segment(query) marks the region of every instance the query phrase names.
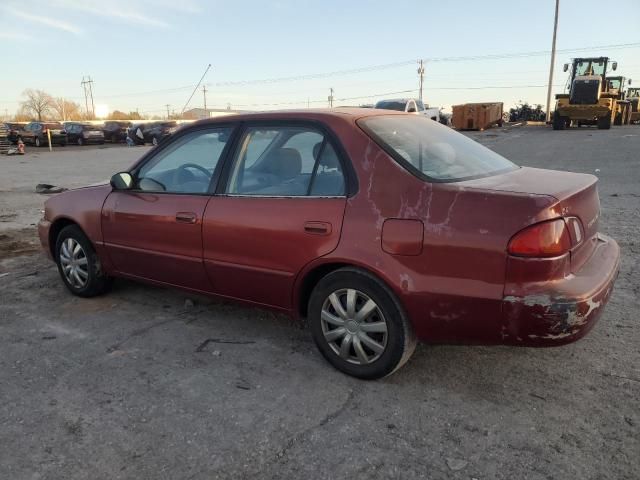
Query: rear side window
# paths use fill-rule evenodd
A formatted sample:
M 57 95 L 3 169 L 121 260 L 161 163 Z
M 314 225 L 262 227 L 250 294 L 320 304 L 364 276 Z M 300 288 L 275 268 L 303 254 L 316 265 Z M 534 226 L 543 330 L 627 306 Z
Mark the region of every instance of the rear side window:
M 357 123 L 386 151 L 408 170 L 426 180 L 445 182 L 456 181 L 483 177 L 505 172 L 518 168 L 515 164 L 489 149 L 449 128 L 422 116 L 410 115 L 385 115 L 362 119 Z
M 333 147 L 324 134 L 312 128 L 293 126 L 279 126 L 277 127 L 251 127 L 246 130 L 240 143 L 241 147 L 234 161 L 226 192 L 230 194 L 257 196 L 341 196 L 345 194 L 344 177 L 340 161 Z

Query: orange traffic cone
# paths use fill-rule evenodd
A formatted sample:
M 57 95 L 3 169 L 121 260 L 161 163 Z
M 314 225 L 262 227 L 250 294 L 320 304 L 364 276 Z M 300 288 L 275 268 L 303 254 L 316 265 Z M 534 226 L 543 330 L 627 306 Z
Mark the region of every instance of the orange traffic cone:
M 24 155 L 25 153 L 25 147 L 23 142 L 22 139 L 19 139 L 17 145 L 18 154 L 20 155 Z

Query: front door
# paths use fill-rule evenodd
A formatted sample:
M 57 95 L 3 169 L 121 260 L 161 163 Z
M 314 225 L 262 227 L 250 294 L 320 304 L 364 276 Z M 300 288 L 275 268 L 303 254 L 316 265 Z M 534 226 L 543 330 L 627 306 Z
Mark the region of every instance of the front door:
M 211 186 L 215 184 L 219 168 L 232 128 L 207 128 L 188 133 L 164 146 L 134 171 L 135 186 L 133 190 L 113 191 L 104 203 L 102 214 L 102 226 L 104 241 L 112 263 L 119 272 L 137 277 L 207 292 L 212 289 L 204 268 L 202 256 L 202 220 L 210 195 Z
M 292 301 L 291 293 L 296 274 L 309 262 L 334 250 L 338 244 L 346 201 L 346 195 L 343 164 L 326 135 L 314 127 L 295 125 L 280 125 L 248 125 L 242 134 L 237 151 L 228 169 L 223 189 L 207 205 L 203 223 L 204 261 L 215 293 L 284 309 L 291 309 Z

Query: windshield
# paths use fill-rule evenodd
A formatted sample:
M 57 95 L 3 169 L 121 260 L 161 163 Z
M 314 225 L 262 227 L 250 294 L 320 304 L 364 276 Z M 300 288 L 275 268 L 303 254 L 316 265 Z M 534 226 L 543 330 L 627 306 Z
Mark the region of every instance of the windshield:
M 445 182 L 484 177 L 518 168 L 515 164 L 480 144 L 449 128 L 422 116 L 406 115 L 382 115 L 363 119 L 357 123 L 379 144 L 400 163 L 412 172 L 429 180 Z
M 576 76 L 593 75 L 604 75 L 606 66 L 604 61 L 600 60 L 578 61 L 576 67 Z
M 621 83 L 621 79 L 617 78 L 615 78 L 609 80 L 609 88 L 612 89 L 620 89 Z
M 402 101 L 378 101 L 375 106 L 376 109 L 383 109 L 399 111 L 405 112 L 406 102 Z

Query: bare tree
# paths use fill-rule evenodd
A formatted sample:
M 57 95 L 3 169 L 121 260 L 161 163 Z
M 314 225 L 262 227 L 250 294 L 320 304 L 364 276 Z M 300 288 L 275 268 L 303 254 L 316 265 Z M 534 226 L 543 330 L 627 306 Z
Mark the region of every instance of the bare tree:
M 44 115 L 49 112 L 53 104 L 52 96 L 41 90 L 28 89 L 23 92 L 23 96 L 27 98 L 21 103 L 22 109 L 28 114 L 37 117 L 38 122 L 42 120 Z
M 64 121 L 69 120 L 80 120 L 85 117 L 81 110 L 81 106 L 77 103 L 66 99 L 62 97 L 58 97 L 52 100 L 51 108 L 56 115 L 56 119 Z

